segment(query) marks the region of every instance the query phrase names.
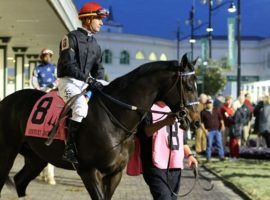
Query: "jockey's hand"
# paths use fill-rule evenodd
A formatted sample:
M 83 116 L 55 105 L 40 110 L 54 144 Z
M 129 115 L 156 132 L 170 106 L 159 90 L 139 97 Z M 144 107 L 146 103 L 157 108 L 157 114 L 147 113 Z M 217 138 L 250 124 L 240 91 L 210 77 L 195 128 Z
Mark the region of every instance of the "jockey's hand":
M 89 86 L 89 89 L 92 90 L 102 90 L 103 86 L 102 84 L 95 79 L 93 78 L 89 78 L 87 82 L 88 82 Z
M 198 162 L 194 156 L 192 155 L 187 158 L 188 162 L 188 164 L 189 168 L 193 168 L 198 166 Z

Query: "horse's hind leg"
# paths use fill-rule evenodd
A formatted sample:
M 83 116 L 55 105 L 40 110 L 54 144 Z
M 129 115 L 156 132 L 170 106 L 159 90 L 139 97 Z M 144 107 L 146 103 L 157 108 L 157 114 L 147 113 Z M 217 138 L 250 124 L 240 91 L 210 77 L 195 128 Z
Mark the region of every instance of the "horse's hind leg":
M 29 148 L 28 147 L 24 147 L 21 153 L 24 157 L 25 161 L 24 167 L 14 176 L 14 179 L 16 187 L 17 192 L 19 197 L 22 197 L 26 195 L 26 189 L 31 180 L 35 179 L 46 166 L 47 164 L 47 162 L 43 160 L 37 155 Z

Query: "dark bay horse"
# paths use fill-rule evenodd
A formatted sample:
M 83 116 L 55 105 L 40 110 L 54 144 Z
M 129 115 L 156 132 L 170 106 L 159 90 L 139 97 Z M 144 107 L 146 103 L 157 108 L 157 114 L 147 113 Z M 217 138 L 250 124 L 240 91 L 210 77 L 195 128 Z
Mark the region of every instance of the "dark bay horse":
M 137 111 L 128 110 L 113 103 L 103 96 L 97 94 L 92 97 L 89 106 L 88 115 L 83 121 L 76 140 L 79 164 L 77 168 L 77 172 L 81 178 L 92 199 L 111 199 L 114 192 L 121 179 L 122 173 L 134 148 L 134 142 L 133 137 L 127 137 L 128 133 L 119 126 L 111 121 L 111 117 L 100 104 L 99 97 L 116 119 L 130 129 L 139 123 L 144 113 Z M 15 92 L 8 96 L 0 102 L 0 193 L 8 177 L 9 172 L 18 153 L 22 154 L 25 159 L 25 164 L 21 170 L 15 175 L 14 180 L 18 196 L 22 197 L 26 195 L 26 188 L 31 180 L 32 180 L 41 172 L 48 162 L 60 168 L 69 169 L 73 169 L 71 164 L 62 160 L 62 156 L 64 148 L 64 142 L 56 140 L 49 146 L 44 145 L 45 139 L 29 137 L 24 136 L 27 121 L 31 111 L 36 101 L 45 93 L 40 91 L 28 89 Z M 145 64 L 139 67 L 126 75 L 111 82 L 108 86 L 104 87 L 103 92 L 108 94 L 124 102 L 144 108 L 149 110 L 155 101 L 162 100 L 170 107 L 172 111 L 178 111 L 180 107 L 180 103 L 187 105 L 191 102 L 197 101 L 196 77 L 194 73 L 193 63 L 188 62 L 187 56 L 184 55 L 180 64 L 176 61 L 161 61 Z M 196 111 L 196 104 L 189 107 L 189 115 L 193 122 L 199 120 L 199 116 Z

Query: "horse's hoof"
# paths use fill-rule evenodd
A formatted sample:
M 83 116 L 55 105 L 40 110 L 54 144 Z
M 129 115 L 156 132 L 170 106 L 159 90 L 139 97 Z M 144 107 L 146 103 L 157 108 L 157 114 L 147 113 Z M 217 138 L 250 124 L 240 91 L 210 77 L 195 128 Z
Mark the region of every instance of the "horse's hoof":
M 47 183 L 48 181 L 48 184 L 52 185 L 56 185 L 56 183 L 55 179 L 48 179 Z

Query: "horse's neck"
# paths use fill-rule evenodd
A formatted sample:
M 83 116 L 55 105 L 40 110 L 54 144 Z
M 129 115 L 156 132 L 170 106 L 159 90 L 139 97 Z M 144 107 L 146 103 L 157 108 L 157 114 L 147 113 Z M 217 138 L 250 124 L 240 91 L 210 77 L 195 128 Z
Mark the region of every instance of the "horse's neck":
M 158 85 L 154 81 L 150 81 L 151 78 L 147 79 L 141 79 L 136 81 L 124 88 L 121 88 L 112 86 L 104 88 L 104 92 L 125 103 L 139 107 L 147 110 L 150 109 L 158 93 Z M 132 128 L 138 123 L 144 113 L 142 112 L 137 112 L 129 110 L 113 103 L 106 99 L 104 99 L 106 104 L 117 119 L 126 125 L 127 127 Z
M 148 109 L 150 108 L 154 101 L 158 93 L 158 86 L 154 81 L 150 81 L 146 79 L 142 79 L 131 84 L 124 88 L 115 87 L 108 88 L 105 92 L 118 99 L 119 100 L 132 105 L 143 108 Z

